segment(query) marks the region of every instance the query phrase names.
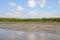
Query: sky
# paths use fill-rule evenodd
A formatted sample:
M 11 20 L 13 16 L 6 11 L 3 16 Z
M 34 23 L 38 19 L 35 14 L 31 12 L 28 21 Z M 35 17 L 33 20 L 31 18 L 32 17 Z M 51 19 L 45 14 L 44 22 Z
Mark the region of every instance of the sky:
M 0 0 L 0 17 L 14 18 L 49 18 L 60 17 L 60 0 Z

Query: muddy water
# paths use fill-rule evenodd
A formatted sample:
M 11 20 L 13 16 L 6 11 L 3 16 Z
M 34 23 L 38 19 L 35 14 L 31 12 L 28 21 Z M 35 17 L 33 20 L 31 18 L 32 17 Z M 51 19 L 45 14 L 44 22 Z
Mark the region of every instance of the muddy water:
M 0 22 L 0 40 L 60 40 L 60 22 L 48 22 L 50 23 L 46 22 Z

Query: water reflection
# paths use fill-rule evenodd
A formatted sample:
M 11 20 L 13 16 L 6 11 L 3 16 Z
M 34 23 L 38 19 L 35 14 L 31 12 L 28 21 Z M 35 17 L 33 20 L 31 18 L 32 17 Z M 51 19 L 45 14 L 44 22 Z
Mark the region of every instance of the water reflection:
M 12 34 L 14 35 L 10 35 L 8 36 L 10 40 L 11 39 L 12 40 L 16 38 L 16 35 Z
M 40 40 L 45 40 L 46 37 L 44 33 L 40 33 Z
M 28 36 L 28 40 L 35 40 L 35 36 L 34 33 L 30 33 Z
M 16 31 L 16 33 L 19 35 L 21 35 L 25 32 L 21 31 Z
M 0 29 L 0 40 L 60 40 L 60 36 L 58 34 L 54 34 L 42 31 L 40 32 L 31 32 L 19 31 L 14 31 L 8 30 Z

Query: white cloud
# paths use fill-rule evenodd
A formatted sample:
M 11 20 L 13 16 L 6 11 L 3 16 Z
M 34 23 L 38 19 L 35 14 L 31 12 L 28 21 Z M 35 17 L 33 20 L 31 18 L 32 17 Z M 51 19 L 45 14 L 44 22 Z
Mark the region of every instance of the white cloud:
M 16 6 L 16 3 L 12 2 L 11 2 L 8 4 L 12 7 Z
M 44 13 L 40 13 L 39 17 L 44 18 L 51 17 L 52 15 L 51 14 L 47 12 L 42 12 Z
M 33 18 L 44 18 L 55 17 L 60 17 L 57 13 L 56 15 L 57 12 L 56 11 L 52 12 L 46 11 L 42 11 L 38 12 L 37 10 L 33 10 L 35 11 L 28 12 L 28 17 Z
M 17 10 L 19 11 L 23 11 L 25 9 L 21 6 L 17 6 Z
M 43 14 L 43 16 L 47 17 L 52 16 L 50 12 L 44 11 Z
M 6 17 L 19 17 L 23 18 L 21 17 L 26 18 L 24 17 L 29 18 L 43 18 L 56 17 L 60 17 L 60 16 L 59 12 L 58 14 L 57 11 L 51 12 L 46 11 L 42 11 L 38 12 L 37 10 L 32 10 L 34 11 L 31 11 L 26 14 L 25 15 L 25 16 L 21 14 L 18 12 L 8 12 L 6 15 Z M 19 34 L 19 33 L 18 32 L 18 34 Z
M 44 8 L 46 3 L 46 0 L 38 0 L 37 3 L 41 6 L 39 7 Z
M 40 5 L 41 8 L 44 8 L 46 4 L 46 0 L 29 0 L 28 3 L 28 7 L 36 7 L 36 5 Z
M 30 12 L 29 11 L 29 15 L 34 16 L 40 15 L 39 14 L 37 10 L 35 10 Z
M 9 16 L 13 16 L 14 15 L 9 12 L 5 15 Z
M 36 1 L 34 0 L 29 0 L 28 3 L 28 7 L 35 7 L 36 5 Z
M 20 13 L 16 12 L 15 11 L 14 16 L 18 17 L 20 15 L 18 14 Z
M 17 12 L 9 12 L 5 15 L 8 17 L 18 17 L 19 15 L 19 13 Z
M 56 11 L 52 12 L 45 11 L 41 12 L 39 17 L 47 18 L 52 17 L 60 17 L 59 14 L 56 13 Z
M 36 10 L 32 10 L 34 11 L 31 11 L 27 13 L 27 17 L 32 18 L 38 18 L 39 16 L 39 12 Z

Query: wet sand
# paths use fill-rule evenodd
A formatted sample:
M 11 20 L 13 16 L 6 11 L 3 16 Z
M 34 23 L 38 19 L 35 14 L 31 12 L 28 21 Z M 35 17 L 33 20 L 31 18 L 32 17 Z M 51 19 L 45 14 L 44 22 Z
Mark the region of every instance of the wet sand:
M 0 28 L 12 30 L 21 31 L 55 31 L 60 32 L 60 22 L 48 22 L 50 23 L 46 22 L 19 22 L 13 23 L 5 22 L 7 23 L 2 22 L 4 23 L 0 23 Z
M 0 22 L 0 40 L 60 40 L 60 22 Z

